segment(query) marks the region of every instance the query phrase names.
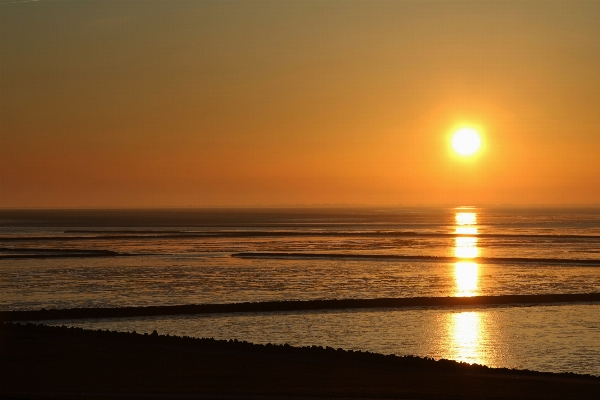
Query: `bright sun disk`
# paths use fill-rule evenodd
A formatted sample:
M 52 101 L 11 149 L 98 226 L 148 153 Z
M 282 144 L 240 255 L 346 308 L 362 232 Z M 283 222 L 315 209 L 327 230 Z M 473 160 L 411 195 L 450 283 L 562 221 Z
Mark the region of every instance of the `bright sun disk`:
M 452 138 L 452 146 L 455 151 L 462 156 L 466 156 L 474 154 L 479 148 L 481 144 L 481 140 L 478 132 L 473 129 L 469 128 L 464 128 L 455 132 Z

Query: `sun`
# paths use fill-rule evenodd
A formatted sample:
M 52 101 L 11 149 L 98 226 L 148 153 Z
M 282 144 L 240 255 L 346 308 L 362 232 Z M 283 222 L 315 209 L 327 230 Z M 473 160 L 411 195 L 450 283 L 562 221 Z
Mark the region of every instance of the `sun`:
M 468 156 L 473 154 L 477 152 L 481 145 L 481 140 L 479 135 L 477 131 L 471 128 L 462 128 L 455 132 L 452 138 L 452 147 L 459 155 L 464 156 Z

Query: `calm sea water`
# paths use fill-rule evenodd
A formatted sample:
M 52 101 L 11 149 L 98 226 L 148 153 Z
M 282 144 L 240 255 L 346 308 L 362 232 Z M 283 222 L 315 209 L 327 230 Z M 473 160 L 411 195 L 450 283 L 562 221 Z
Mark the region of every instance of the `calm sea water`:
M 600 262 L 582 266 L 579 260 L 600 260 L 600 209 L 416 208 L 360 209 L 184 210 L 0 211 L 0 310 L 84 307 L 127 306 L 279 300 L 434 296 L 463 296 L 600 292 Z M 414 354 L 501 366 L 600 374 L 600 313 L 597 305 L 574 304 L 530 307 L 479 308 L 470 310 L 441 309 L 317 312 L 177 317 L 112 321 L 70 321 L 96 328 L 158 330 L 163 333 L 230 338 L 260 342 L 286 342 L 300 345 L 315 344 L 400 354 Z M 457 262 L 422 261 L 349 260 L 338 257 L 345 254 L 384 254 L 458 257 Z M 238 252 L 324 253 L 332 256 L 321 259 L 244 259 L 231 256 Z M 110 250 L 124 255 L 116 257 L 73 257 L 72 251 Z M 487 263 L 484 259 L 489 258 L 527 258 L 529 262 L 513 261 Z M 26 258 L 50 253 L 61 258 Z
M 76 326 L 88 329 L 105 329 L 143 333 L 151 333 L 155 330 L 162 334 L 244 340 L 256 343 L 273 343 L 306 346 L 316 345 L 376 352 L 385 354 L 414 355 L 438 359 L 442 358 L 491 366 L 558 372 L 570 372 L 600 375 L 600 304 L 576 305 L 513 307 L 445 308 L 389 310 L 339 310 L 307 312 L 255 313 L 155 317 L 102 320 L 47 321 L 52 325 Z

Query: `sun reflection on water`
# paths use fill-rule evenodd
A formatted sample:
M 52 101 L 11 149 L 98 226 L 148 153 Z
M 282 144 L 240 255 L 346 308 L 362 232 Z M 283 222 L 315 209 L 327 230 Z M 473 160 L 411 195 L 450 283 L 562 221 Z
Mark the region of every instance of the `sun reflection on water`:
M 454 275 L 455 285 L 455 296 L 473 296 L 477 294 L 478 284 L 478 264 L 473 260 L 479 256 L 479 249 L 477 245 L 477 225 L 477 214 L 474 212 L 465 212 L 463 208 L 456 212 L 455 218 L 456 224 L 456 234 L 461 235 L 455 238 L 454 255 L 461 260 L 455 263 Z M 474 235 L 472 236 L 462 236 L 464 235 Z
M 482 348 L 482 344 L 484 331 L 480 313 L 468 311 L 470 312 L 461 312 L 448 314 L 448 324 L 451 335 L 452 342 L 450 346 L 450 358 L 459 361 L 481 364 L 485 363 L 485 355 Z
M 455 237 L 455 247 L 454 252 L 456 257 L 461 258 L 476 258 L 479 254 L 479 250 L 477 246 L 477 238 L 473 237 Z
M 455 238 L 455 247 L 454 249 L 455 257 L 460 258 L 475 258 L 479 256 L 479 250 L 477 246 L 477 238 L 474 236 L 461 236 Z M 455 217 L 456 225 L 456 229 L 455 233 L 459 235 L 477 235 L 477 214 L 473 212 L 461 212 L 456 213 Z
M 457 226 L 458 225 L 476 225 L 477 221 L 477 217 L 476 213 L 472 212 L 464 212 L 460 211 L 462 212 L 457 212 L 455 218 Z
M 474 235 L 478 232 L 476 227 L 463 226 L 460 226 L 456 227 L 456 234 L 465 235 Z
M 455 273 L 456 296 L 469 297 L 476 295 L 478 287 L 478 264 L 474 262 L 457 262 L 455 265 L 454 275 Z
M 455 296 L 466 297 L 476 296 L 478 292 L 479 267 L 475 260 L 479 255 L 479 249 L 477 245 L 477 213 L 460 211 L 455 214 L 456 228 L 455 233 L 460 236 L 455 238 L 454 256 L 462 260 L 456 262 L 454 268 Z M 448 331 L 447 338 L 449 342 L 447 346 L 448 358 L 470 363 L 484 363 L 485 355 L 481 347 L 484 331 L 480 313 L 476 312 L 461 312 L 448 314 L 446 323 Z
M 455 263 L 454 275 L 455 283 L 455 296 L 473 296 L 477 294 L 478 284 L 478 264 L 473 260 L 479 256 L 479 249 L 477 245 L 477 236 L 461 236 L 464 235 L 477 235 L 477 214 L 474 212 L 467 212 L 461 211 L 456 213 L 455 217 L 456 225 L 456 234 L 461 235 L 455 238 L 454 256 L 462 260 Z

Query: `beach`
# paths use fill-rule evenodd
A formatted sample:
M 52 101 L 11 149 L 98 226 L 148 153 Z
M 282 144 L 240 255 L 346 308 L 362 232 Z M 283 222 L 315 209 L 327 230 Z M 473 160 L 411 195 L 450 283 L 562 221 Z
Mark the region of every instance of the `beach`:
M 513 398 L 518 399 L 584 399 L 594 397 L 600 390 L 600 378 L 569 373 L 557 374 L 505 369 L 496 369 L 445 360 L 436 361 L 417 357 L 401 357 L 320 347 L 301 348 L 288 346 L 254 345 L 247 342 L 184 338 L 154 334 L 146 335 L 39 325 L 5 324 L 1 325 L 0 377 L 1 397 L 18 399 L 81 398 L 97 399 L 104 398 L 139 399 L 144 398 L 255 399 L 286 398 L 322 398 L 481 399 Z

